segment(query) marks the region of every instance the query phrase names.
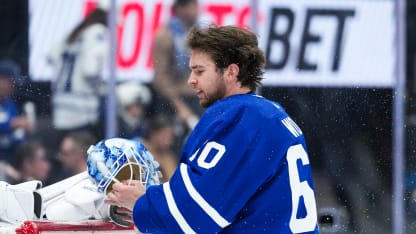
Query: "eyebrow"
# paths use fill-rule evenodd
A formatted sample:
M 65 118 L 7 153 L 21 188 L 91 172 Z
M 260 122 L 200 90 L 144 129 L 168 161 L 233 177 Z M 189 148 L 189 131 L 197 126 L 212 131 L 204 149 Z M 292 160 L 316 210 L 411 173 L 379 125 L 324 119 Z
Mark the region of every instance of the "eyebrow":
M 204 66 L 200 65 L 192 65 L 194 66 L 190 66 L 190 70 L 191 69 L 204 68 Z

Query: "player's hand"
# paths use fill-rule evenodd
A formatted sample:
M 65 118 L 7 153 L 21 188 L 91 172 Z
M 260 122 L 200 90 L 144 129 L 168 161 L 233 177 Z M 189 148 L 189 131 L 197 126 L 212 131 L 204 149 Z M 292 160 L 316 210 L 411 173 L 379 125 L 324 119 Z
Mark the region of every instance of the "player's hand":
M 142 185 L 140 181 L 132 180 L 134 181 L 124 181 L 121 183 L 114 183 L 112 187 L 112 191 L 111 192 L 107 194 L 107 200 L 105 200 L 105 203 L 118 206 L 121 207 L 127 208 L 128 210 L 132 211 L 135 204 L 138 199 L 146 192 L 146 188 Z

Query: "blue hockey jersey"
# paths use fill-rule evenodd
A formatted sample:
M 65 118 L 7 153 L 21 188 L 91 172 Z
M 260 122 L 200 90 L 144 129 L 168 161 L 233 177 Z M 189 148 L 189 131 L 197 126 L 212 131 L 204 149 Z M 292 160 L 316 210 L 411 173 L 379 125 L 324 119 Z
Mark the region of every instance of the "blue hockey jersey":
M 208 108 L 191 134 L 184 146 L 178 168 L 169 182 L 162 185 L 149 187 L 145 195 L 138 199 L 133 210 L 133 219 L 140 231 L 155 233 L 318 233 L 316 205 L 311 171 L 304 138 L 301 131 L 280 105 L 257 95 L 251 94 L 234 95 L 218 101 Z

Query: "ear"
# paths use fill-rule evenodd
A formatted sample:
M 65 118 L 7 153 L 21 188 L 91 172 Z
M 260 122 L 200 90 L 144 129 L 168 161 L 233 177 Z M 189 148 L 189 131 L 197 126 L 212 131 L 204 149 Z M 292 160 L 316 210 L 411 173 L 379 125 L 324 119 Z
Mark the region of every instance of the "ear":
M 227 69 L 227 78 L 229 81 L 238 82 L 237 77 L 239 73 L 239 66 L 236 64 L 233 63 L 229 65 Z

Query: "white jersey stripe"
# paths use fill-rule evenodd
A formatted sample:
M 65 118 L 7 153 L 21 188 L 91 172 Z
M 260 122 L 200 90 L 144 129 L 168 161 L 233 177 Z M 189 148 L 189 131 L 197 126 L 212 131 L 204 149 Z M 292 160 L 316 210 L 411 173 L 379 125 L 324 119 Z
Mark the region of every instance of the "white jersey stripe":
M 294 137 L 298 137 L 303 134 L 302 133 L 300 130 L 300 129 L 296 124 L 290 117 L 286 117 L 285 119 L 281 120 L 281 121 L 286 128 L 291 132 Z
M 181 213 L 176 205 L 175 201 L 173 197 L 172 191 L 171 191 L 169 182 L 167 182 L 163 184 L 163 189 L 168 205 L 169 210 L 172 215 L 184 233 L 196 233 L 189 225 Z
M 187 165 L 183 163 L 180 166 L 180 171 L 186 188 L 188 192 L 192 198 L 208 215 L 210 217 L 221 227 L 224 228 L 230 224 L 227 220 L 220 215 L 217 210 L 216 210 L 201 196 L 192 184 L 187 169 Z

